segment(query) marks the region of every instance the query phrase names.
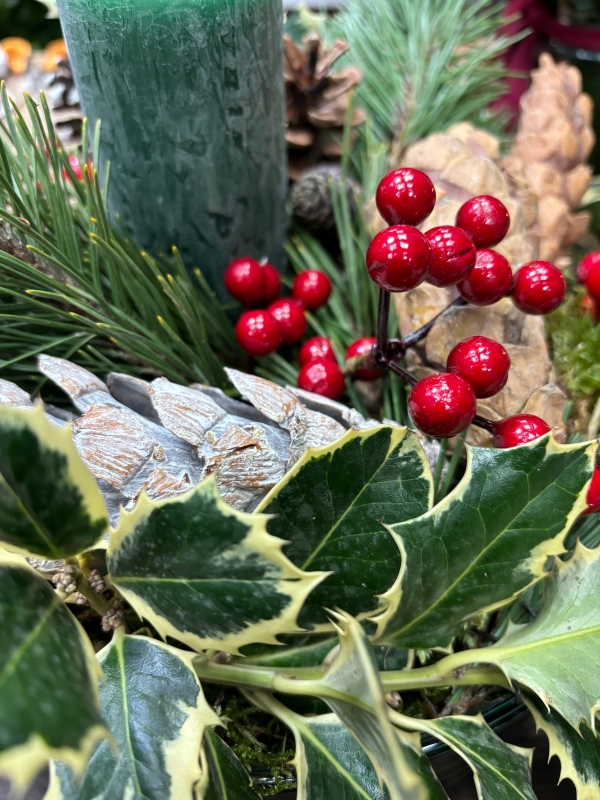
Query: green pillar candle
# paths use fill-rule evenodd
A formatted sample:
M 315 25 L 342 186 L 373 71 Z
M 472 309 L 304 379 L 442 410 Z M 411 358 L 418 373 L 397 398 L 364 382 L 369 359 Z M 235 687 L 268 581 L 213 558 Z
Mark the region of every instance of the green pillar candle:
M 58 0 L 59 11 L 84 112 L 92 124 L 101 119 L 101 162 L 110 161 L 109 204 L 139 244 L 153 253 L 168 252 L 176 244 L 189 268 L 198 266 L 223 297 L 222 274 L 229 260 L 242 255 L 264 257 L 281 268 L 284 263 L 286 173 L 285 169 L 282 0 Z

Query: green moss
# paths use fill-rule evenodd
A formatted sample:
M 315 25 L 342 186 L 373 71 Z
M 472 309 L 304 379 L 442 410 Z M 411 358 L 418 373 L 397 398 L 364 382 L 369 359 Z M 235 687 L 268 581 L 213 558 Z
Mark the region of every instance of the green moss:
M 591 314 L 583 311 L 580 306 L 585 293 L 581 288 L 570 293 L 566 301 L 558 310 L 548 317 L 547 321 L 553 349 L 553 361 L 561 380 L 567 389 L 576 397 L 593 396 L 600 394 L 600 325 L 596 323 Z
M 294 737 L 279 720 L 253 706 L 234 690 L 225 690 L 217 700 L 216 709 L 227 728 L 218 728 L 217 731 L 232 749 L 253 778 L 272 778 L 272 782 L 267 785 L 262 782 L 255 787 L 262 796 L 270 796 L 295 788 L 295 772 L 290 763 L 295 756 Z

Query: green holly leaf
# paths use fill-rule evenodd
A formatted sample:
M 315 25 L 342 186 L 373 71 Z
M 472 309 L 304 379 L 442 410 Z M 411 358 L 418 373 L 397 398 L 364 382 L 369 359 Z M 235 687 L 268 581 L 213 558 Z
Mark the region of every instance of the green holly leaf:
M 346 800 L 389 800 L 390 796 L 386 788 L 380 785 L 377 773 L 364 749 L 335 714 L 305 717 L 295 713 L 269 695 L 261 693 L 250 696 L 260 707 L 281 719 L 293 732 L 296 743 L 296 755 L 294 761 L 298 784 L 298 800 L 306 800 L 319 797 L 342 798 Z M 429 800 L 447 800 L 447 796 L 431 770 L 426 757 L 422 754 L 419 734 L 410 735 L 402 733 L 401 746 L 413 771 L 420 775 L 427 787 Z
M 420 517 L 390 527 L 404 556 L 398 581 L 382 599 L 382 611 L 375 620 L 378 624 L 376 640 L 399 646 L 418 648 L 447 647 L 466 620 L 484 610 L 504 605 L 526 588 L 544 576 L 548 557 L 564 552 L 563 542 L 566 534 L 585 506 L 585 490 L 592 473 L 596 443 L 559 446 L 551 436 L 545 436 L 528 444 L 509 449 L 469 448 L 466 474 L 456 489 L 432 510 Z
M 332 445 L 308 451 L 260 505 L 259 510 L 275 516 L 268 524 L 269 533 L 290 542 L 285 551 L 289 559 L 303 570 L 331 571 L 332 575 L 311 595 L 300 616 L 300 624 L 307 625 L 323 623 L 327 620 L 323 608 L 342 608 L 355 616 L 371 610 L 376 605 L 374 597 L 387 591 L 397 578 L 400 567 L 400 555 L 397 545 L 383 525 L 419 517 L 430 508 L 433 500 L 433 484 L 428 461 L 416 435 L 405 428 L 381 426 L 362 431 L 351 430 Z
M 163 638 L 170 636 L 197 650 L 212 648 L 234 653 L 242 646 L 253 643 L 277 643 L 277 634 L 298 632 L 297 616 L 309 593 L 325 576 L 321 573 L 306 573 L 294 566 L 282 553 L 282 541 L 266 532 L 267 516 L 237 512 L 222 502 L 212 476 L 187 493 L 168 500 L 152 501 L 143 493 L 132 512 L 123 512 L 118 528 L 111 532 L 107 560 L 111 580 L 140 616 L 151 622 Z
M 204 778 L 196 794 L 197 800 L 258 800 L 258 796 L 251 788 L 250 776 L 229 746 L 211 729 L 207 729 L 204 735 L 202 754 L 203 758 Z
M 353 735 L 368 755 L 379 780 L 387 789 L 391 800 L 428 800 L 431 795 L 430 783 L 436 779 L 430 774 L 424 779 L 423 772 L 426 767 L 426 760 L 415 763 L 413 746 L 405 741 L 403 735 L 392 726 L 388 716 L 389 707 L 386 702 L 372 648 L 359 622 L 343 612 L 332 614 L 340 641 L 340 651 L 325 675 L 318 680 L 305 682 L 308 692 L 324 700 Z
M 233 663 L 246 664 L 252 664 L 267 667 L 308 667 L 321 665 L 325 659 L 338 645 L 338 637 L 325 634 L 317 635 L 309 634 L 292 637 L 281 637 L 282 641 L 286 646 L 260 645 L 254 645 L 244 648 L 242 657 L 234 657 Z
M 486 723 L 482 715 L 473 717 L 459 716 L 440 717 L 434 720 L 415 720 L 395 713 L 392 718 L 400 724 L 406 724 L 410 729 L 428 733 L 446 744 L 463 758 L 472 770 L 478 796 L 482 800 L 537 800 L 531 784 L 531 759 L 533 751 L 508 745 L 493 732 Z
M 46 420 L 41 406 L 33 408 L 14 408 L 0 405 L 0 539 L 10 550 L 47 559 L 57 559 L 71 557 L 93 546 L 108 529 L 109 523 L 104 501 L 93 478 L 82 462 L 75 448 L 69 427 L 57 428 Z
M 46 800 L 177 800 L 192 798 L 193 789 L 201 777 L 198 757 L 205 727 L 219 724 L 218 718 L 204 698 L 200 684 L 192 665 L 193 655 L 141 636 L 125 636 L 117 634 L 109 645 L 97 656 L 104 671 L 104 678 L 100 683 L 101 712 L 114 740 L 101 742 L 91 757 L 83 780 L 77 780 L 67 765 L 57 762 L 53 766 L 50 790 Z
M 511 625 L 498 643 L 479 651 L 478 660 L 498 665 L 510 680 L 516 680 L 536 693 L 546 705 L 555 708 L 573 727 L 578 728 L 582 719 L 593 729 L 595 713 L 600 707 L 600 607 L 598 600 L 598 587 L 600 583 L 600 549 L 588 550 L 578 543 L 573 556 L 566 563 L 556 558 L 552 573 L 546 580 L 544 604 L 537 618 L 526 625 Z
M 0 775 L 9 778 L 18 789 L 24 789 L 51 757 L 57 757 L 68 763 L 77 774 L 81 773 L 97 740 L 107 735 L 98 710 L 97 681 L 101 673 L 89 640 L 80 625 L 51 586 L 30 567 L 23 558 L 0 552 Z
M 577 800 L 594 800 L 600 796 L 600 740 L 586 723 L 582 722 L 578 732 L 570 725 L 553 709 L 548 709 L 535 695 L 523 694 L 523 700 L 533 715 L 537 730 L 541 730 L 546 734 L 549 744 L 549 759 L 553 756 L 557 756 L 561 765 L 560 782 L 569 778 L 576 788 Z

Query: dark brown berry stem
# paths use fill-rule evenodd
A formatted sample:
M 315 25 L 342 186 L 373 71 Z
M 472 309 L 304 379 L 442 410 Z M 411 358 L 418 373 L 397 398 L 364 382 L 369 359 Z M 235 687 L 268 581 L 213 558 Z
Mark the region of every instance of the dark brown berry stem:
M 415 345 L 427 336 L 430 331 L 437 321 L 451 309 L 455 307 L 459 307 L 467 305 L 467 302 L 462 297 L 458 297 L 451 303 L 423 326 L 399 341 L 407 348 Z

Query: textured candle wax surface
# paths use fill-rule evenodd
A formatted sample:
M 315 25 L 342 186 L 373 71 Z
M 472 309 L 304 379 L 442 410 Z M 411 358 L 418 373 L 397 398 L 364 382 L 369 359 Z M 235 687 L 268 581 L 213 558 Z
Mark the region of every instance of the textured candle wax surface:
M 84 109 L 91 123 L 101 119 L 101 162 L 110 161 L 109 205 L 140 245 L 154 253 L 168 252 L 175 243 L 189 267 L 199 266 L 216 290 L 223 296 L 222 273 L 229 260 L 240 255 L 266 256 L 280 268 L 284 262 L 286 176 L 285 171 L 284 107 L 281 0 L 59 0 L 59 11 Z

